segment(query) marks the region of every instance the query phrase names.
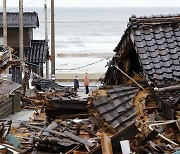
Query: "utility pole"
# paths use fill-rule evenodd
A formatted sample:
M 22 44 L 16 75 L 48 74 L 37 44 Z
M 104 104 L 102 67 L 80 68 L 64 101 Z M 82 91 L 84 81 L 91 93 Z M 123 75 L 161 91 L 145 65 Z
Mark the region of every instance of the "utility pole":
M 25 67 L 23 59 L 24 57 L 23 41 L 23 25 L 24 27 L 23 22 L 24 24 L 23 19 L 23 0 L 19 0 L 19 55 L 21 62 L 20 71 L 23 72 L 24 75 L 24 73 L 23 69 L 24 71 L 24 65 Z M 20 83 L 22 83 L 22 77 L 23 77 L 21 73 L 20 75 Z
M 23 22 L 23 0 L 19 0 L 19 54 L 20 60 L 23 60 L 24 56 L 23 45 L 23 25 L 24 27 Z
M 6 4 L 6 0 L 3 0 L 3 43 L 4 47 L 7 47 L 7 15 Z M 5 72 L 7 74 L 9 74 L 9 69 L 7 68 Z
M 7 46 L 7 18 L 6 5 L 6 0 L 3 0 L 3 44 L 6 48 Z
M 54 81 L 55 79 L 55 34 L 54 27 L 55 29 L 54 24 L 54 0 L 51 0 L 51 59 L 52 57 L 51 66 L 51 77 Z
M 44 11 L 45 15 L 45 40 L 47 44 L 48 42 L 48 32 L 47 19 L 47 1 L 45 0 L 44 7 L 44 9 L 45 13 Z M 49 79 L 49 59 L 47 59 L 46 62 L 46 78 Z

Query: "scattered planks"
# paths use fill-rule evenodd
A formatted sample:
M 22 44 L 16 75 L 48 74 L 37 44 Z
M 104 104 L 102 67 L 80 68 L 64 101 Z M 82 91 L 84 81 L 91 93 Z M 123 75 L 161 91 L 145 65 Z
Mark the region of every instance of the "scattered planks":
M 63 136 L 64 137 L 68 137 L 82 144 L 86 145 L 90 147 L 93 147 L 94 145 L 94 144 L 90 142 L 86 139 L 84 139 L 73 134 L 73 133 L 66 131 L 65 130 L 62 134 L 62 132 L 58 132 L 53 130 L 50 130 L 43 128 L 35 126 L 29 125 L 24 124 L 25 126 L 31 128 L 40 130 L 52 133 L 56 135 Z

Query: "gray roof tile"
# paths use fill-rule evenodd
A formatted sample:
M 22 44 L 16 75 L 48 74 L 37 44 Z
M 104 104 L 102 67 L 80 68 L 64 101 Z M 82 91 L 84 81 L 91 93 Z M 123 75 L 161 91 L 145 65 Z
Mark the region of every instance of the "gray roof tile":
M 24 12 L 23 15 L 24 27 L 29 28 L 34 28 L 39 27 L 39 23 L 38 14 L 35 12 Z M 7 27 L 11 27 L 15 28 L 19 27 L 19 13 L 17 12 L 7 12 Z M 3 14 L 4 13 L 0 12 L 0 27 L 3 27 Z
M 174 31 L 174 35 L 177 37 L 180 37 L 180 31 Z
M 162 37 L 161 33 L 155 33 L 154 36 L 155 39 L 158 40 L 162 38 L 163 36 Z M 151 37 L 151 39 L 152 39 L 152 38 Z
M 180 83 L 180 15 L 174 15 L 168 16 L 170 15 L 164 16 L 163 15 L 159 17 L 156 16 L 152 17 L 143 17 L 139 18 L 133 17 L 134 20 L 129 19 L 129 25 L 123 36 L 124 40 L 131 32 L 134 36 L 134 40 L 132 40 L 134 44 L 140 62 L 144 72 L 151 81 L 155 86 L 160 87 L 160 86 L 165 87 L 174 84 Z M 174 96 L 175 92 L 167 93 L 167 98 L 163 100 L 163 96 L 162 99 L 163 104 L 167 102 L 170 107 L 174 103 L 170 98 Z M 118 45 L 116 51 L 122 52 L 117 49 L 122 47 L 122 41 L 121 40 Z M 176 95 L 180 96 L 180 93 L 176 94 Z
M 156 42 L 158 45 L 161 45 L 165 43 L 165 41 L 162 37 L 161 39 L 157 39 Z
M 136 37 L 136 35 L 134 36 L 137 42 L 142 42 L 142 37 L 137 35 Z
M 165 33 L 164 32 L 164 37 L 168 39 L 169 37 L 170 39 L 173 35 L 173 33 L 169 32 Z
M 27 58 L 28 62 L 33 63 L 44 63 L 48 57 L 49 53 L 48 44 L 45 40 L 32 40 L 31 42 L 31 46 L 27 53 Z
M 166 42 L 170 44 L 171 43 L 173 43 L 175 39 L 173 35 L 172 37 L 168 38 L 166 38 Z
M 152 39 L 152 34 L 148 34 L 150 35 L 143 35 L 146 42 L 147 41 L 151 41 Z M 154 43 L 154 42 L 153 41 L 153 43 Z
M 108 90 L 109 97 L 105 96 L 99 96 L 93 103 L 93 104 L 98 111 L 101 116 L 108 122 L 108 124 L 117 129 L 120 130 L 119 128 L 125 128 L 131 124 L 132 124 L 134 119 L 135 119 L 136 111 L 134 108 L 133 103 L 133 99 L 138 90 L 138 88 L 126 85 L 120 85 L 122 86 L 111 88 L 113 89 Z
M 167 55 L 161 55 L 162 60 L 165 62 L 165 61 L 169 61 L 171 58 L 169 54 L 165 54 Z

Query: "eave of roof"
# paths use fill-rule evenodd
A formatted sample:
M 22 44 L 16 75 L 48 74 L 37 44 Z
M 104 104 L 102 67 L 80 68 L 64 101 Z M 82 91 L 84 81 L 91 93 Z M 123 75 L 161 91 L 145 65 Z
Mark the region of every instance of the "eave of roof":
M 119 54 L 122 52 L 123 47 L 126 42 L 126 37 L 127 39 L 131 33 L 133 38 L 131 38 L 137 53 L 139 55 L 139 59 L 142 65 L 144 73 L 146 74 L 147 80 L 149 80 L 158 88 L 162 87 L 166 87 L 172 85 L 176 85 L 180 83 L 180 15 L 170 15 L 164 16 L 160 16 L 141 17 L 137 18 L 133 15 L 129 20 L 128 28 L 125 30 L 124 34 L 115 51 Z M 159 93 L 159 97 L 163 104 L 173 108 L 175 104 L 179 104 L 179 90 L 174 91 L 169 93 L 170 92 Z
M 119 131 L 121 131 L 129 126 L 133 124 L 136 117 L 136 110 L 134 106 L 133 105 L 133 100 L 135 96 L 139 89 L 137 87 L 133 87 L 128 85 L 120 85 L 120 86 L 115 88 L 115 87 L 109 90 L 108 91 L 108 96 L 110 97 L 104 96 L 99 96 L 93 103 L 93 104 L 98 111 L 101 116 L 105 119 L 108 124 Z
M 44 40 L 32 40 L 31 42 L 31 46 L 29 50 L 28 49 L 27 57 L 27 61 L 31 63 L 42 63 L 46 62 L 46 61 L 48 57 L 49 51 L 48 42 L 47 42 Z
M 39 27 L 39 23 L 38 14 L 35 12 L 23 12 L 23 18 L 24 24 L 24 28 L 34 28 Z M 18 28 L 19 26 L 19 13 L 17 12 L 7 12 L 7 27 L 10 28 Z M 0 27 L 3 27 L 3 14 L 4 13 L 0 12 Z
M 22 86 L 22 85 L 11 81 L 7 80 L 0 79 L 0 93 L 6 96 L 9 95 L 16 90 Z
M 180 81 L 180 28 L 180 15 L 169 15 L 167 16 L 161 16 L 141 17 L 137 18 L 133 15 L 129 20 L 129 25 L 127 29 L 126 29 L 122 38 L 115 50 L 116 52 L 121 53 L 123 50 L 124 46 L 127 46 L 127 41 L 129 37 L 133 43 L 143 67 L 144 71 L 147 75 L 149 80 L 157 86 L 168 86 L 172 81 L 177 82 L 175 81 Z M 130 38 L 130 34 L 132 34 L 131 36 Z

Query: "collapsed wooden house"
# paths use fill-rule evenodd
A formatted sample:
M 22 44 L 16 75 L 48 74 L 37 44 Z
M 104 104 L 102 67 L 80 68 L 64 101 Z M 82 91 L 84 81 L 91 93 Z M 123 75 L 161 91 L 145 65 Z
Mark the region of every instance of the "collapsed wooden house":
M 132 16 L 129 20 L 128 26 L 123 35 L 118 45 L 114 50 L 115 54 L 114 56 L 107 65 L 108 69 L 105 75 L 104 82 L 104 86 L 93 94 L 93 105 L 101 118 L 100 120 L 104 120 L 103 125 L 111 131 L 113 130 L 119 134 L 118 140 L 114 143 L 111 137 L 113 152 L 121 148 L 119 144 L 119 140 L 130 140 L 135 152 L 146 150 L 152 151 L 152 145 L 145 147 L 149 140 L 153 141 L 156 137 L 158 133 L 153 131 L 152 130 L 150 125 L 155 121 L 168 119 L 178 121 L 180 118 L 180 16 L 176 15 L 172 16 L 168 15 L 169 16 L 162 16 L 140 17 Z M 168 129 L 174 129 L 175 127 L 174 136 L 180 135 L 176 130 L 178 126 L 168 126 L 163 128 L 167 129 L 166 131 L 161 131 L 162 134 L 168 134 Z M 179 139 L 171 136 L 175 142 L 180 143 Z M 101 152 L 101 147 L 94 152 Z M 178 144 L 171 142 L 172 144 L 177 146 Z M 167 144 L 167 137 L 165 142 Z M 141 146 L 144 150 L 140 149 Z
M 119 68 L 124 72 L 131 77 L 136 77 L 137 80 L 142 77 L 144 77 L 150 87 L 152 88 L 159 106 L 163 111 L 165 116 L 169 119 L 174 119 L 175 109 L 180 103 L 180 15 L 169 16 L 163 16 L 141 17 L 138 18 L 133 15 L 129 20 L 128 28 L 125 31 L 118 45 L 114 50 L 116 53 L 112 60 L 109 64 L 109 67 L 105 78 L 105 82 L 107 85 L 112 84 L 118 85 L 127 83 L 128 78 L 119 71 L 115 66 Z

